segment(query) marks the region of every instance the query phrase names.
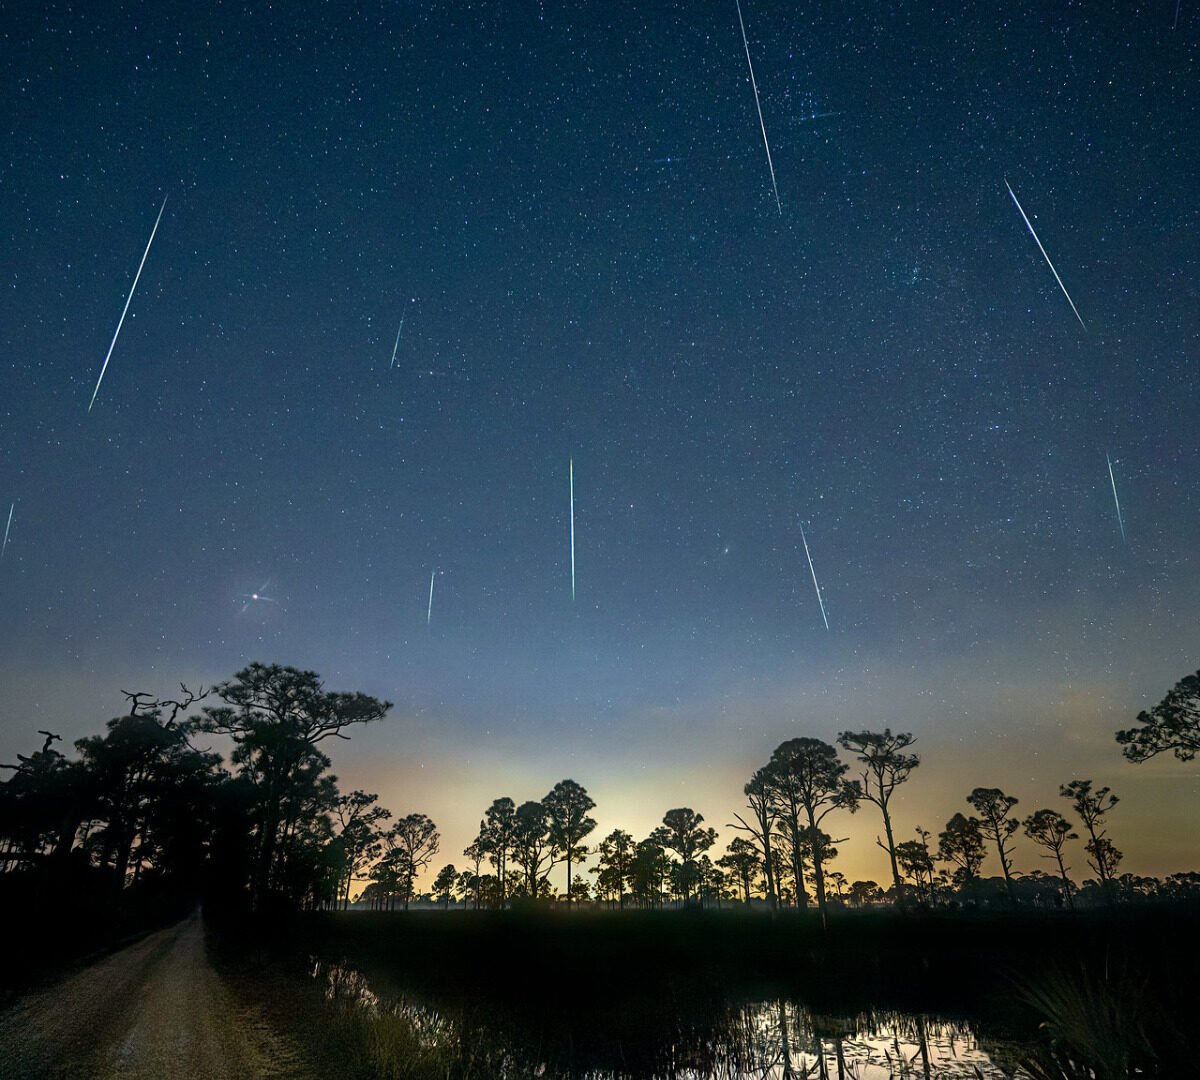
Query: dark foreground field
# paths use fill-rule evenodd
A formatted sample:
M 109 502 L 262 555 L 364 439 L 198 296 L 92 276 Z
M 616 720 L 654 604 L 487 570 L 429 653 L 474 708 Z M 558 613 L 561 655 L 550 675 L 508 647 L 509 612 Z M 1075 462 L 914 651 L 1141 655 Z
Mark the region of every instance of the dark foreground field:
M 999 1055 L 1048 1077 L 1198 1075 L 1188 1038 L 1197 1002 L 1194 971 L 1200 970 L 1200 912 L 1189 908 L 1156 907 L 1087 915 L 927 916 L 845 912 L 823 932 L 813 918 L 726 913 L 466 912 L 361 913 L 309 916 L 252 933 L 225 928 L 220 954 L 227 972 L 272 971 L 279 1001 L 291 986 L 300 996 L 278 1014 L 315 1056 L 336 1059 L 346 1076 L 533 1074 L 570 1076 L 583 1072 L 646 1077 L 714 1067 L 716 1047 L 762 1039 L 761 1022 L 748 1023 L 747 1003 L 778 1002 L 782 1041 L 819 1045 L 825 1034 L 861 1030 L 864 1016 L 894 1016 L 925 1038 L 925 1017 L 962 1020 Z M 379 997 L 404 1007 L 363 1009 Z

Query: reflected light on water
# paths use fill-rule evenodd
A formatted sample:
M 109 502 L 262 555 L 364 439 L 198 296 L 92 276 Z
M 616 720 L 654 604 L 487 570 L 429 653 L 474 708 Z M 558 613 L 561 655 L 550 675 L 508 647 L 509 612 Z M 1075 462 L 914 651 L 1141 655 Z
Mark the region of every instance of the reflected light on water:
M 635 1042 L 613 1023 L 602 1034 L 532 1030 L 500 1017 L 493 1008 L 482 1004 L 440 1010 L 406 995 L 386 995 L 374 989 L 362 973 L 348 966 L 315 960 L 310 971 L 333 1007 L 374 1023 L 403 1024 L 414 1046 L 430 1056 L 452 1057 L 470 1075 L 489 1075 L 644 1080 L 901 1080 L 908 1077 L 935 1080 L 998 1080 L 1026 1076 L 1011 1060 L 998 1065 L 996 1058 L 1012 1058 L 1000 1044 L 984 1049 L 969 1021 L 886 1011 L 869 1011 L 846 1017 L 815 1014 L 800 1002 L 785 1000 L 732 1003 L 701 1019 L 677 1017 L 659 1024 L 648 1042 L 643 1030 Z
M 756 1066 L 738 1076 L 772 1078 L 836 1077 L 840 1080 L 891 1080 L 902 1077 L 1001 1079 L 1011 1075 L 993 1063 L 967 1022 L 889 1012 L 861 1014 L 850 1018 L 815 1016 L 797 1002 L 751 1003 L 743 1007 L 753 1017 L 760 1036 Z

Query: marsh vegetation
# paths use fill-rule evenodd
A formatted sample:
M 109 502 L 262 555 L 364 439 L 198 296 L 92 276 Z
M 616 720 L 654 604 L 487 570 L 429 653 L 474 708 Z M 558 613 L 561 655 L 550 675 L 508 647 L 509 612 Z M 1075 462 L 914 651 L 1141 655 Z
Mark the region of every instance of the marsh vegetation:
M 332 1053 L 347 1076 L 589 1076 L 650 1080 L 673 1077 L 996 1077 L 1017 1075 L 1063 1078 L 1187 1075 L 1192 1055 L 1185 1036 L 1196 1002 L 1187 973 L 1195 967 L 1200 913 L 1158 906 L 1090 919 L 1067 915 L 925 916 L 845 912 L 821 929 L 819 915 L 787 917 L 739 913 L 573 913 L 557 912 L 350 914 L 308 917 L 275 937 L 275 962 L 290 965 L 292 993 L 306 1004 L 288 1008 L 315 1054 Z M 261 942 L 244 939 L 227 962 L 261 966 Z

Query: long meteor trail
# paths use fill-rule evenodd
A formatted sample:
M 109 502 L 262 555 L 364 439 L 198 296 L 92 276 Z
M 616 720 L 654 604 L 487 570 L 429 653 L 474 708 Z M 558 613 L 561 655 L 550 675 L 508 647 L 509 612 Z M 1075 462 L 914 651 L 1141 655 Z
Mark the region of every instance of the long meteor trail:
M 1127 542 L 1123 522 L 1123 518 L 1119 502 L 1111 460 L 1108 454 L 1106 454 L 1106 460 L 1108 467 L 1118 522 L 1123 542 Z
M 402 317 L 400 321 L 399 328 L 396 337 L 389 370 L 393 369 L 398 349 L 400 339 L 404 323 L 404 317 Z
M 829 631 L 829 625 L 826 610 L 815 572 L 815 571 L 804 532 L 802 522 L 800 528 L 802 540 L 815 589 L 826 630 Z
M 1074 303 L 1066 289 L 1058 273 L 1045 250 L 1032 225 L 1006 178 L 1005 181 L 1006 187 L 1046 261 L 1084 331 L 1087 329 Z
M 574 510 L 573 475 L 573 459 L 569 459 L 570 506 L 570 548 L 571 570 L 571 585 L 572 599 L 574 602 L 576 591 L 575 558 L 575 533 Z
M 739 0 L 735 0 L 741 31 L 759 119 L 774 193 L 779 213 L 782 214 L 782 210 L 765 127 L 758 90 L 751 60 L 749 47 Z
M 139 279 L 164 210 L 167 199 L 165 195 L 159 212 L 130 290 L 99 375 L 88 409 L 89 414 L 94 403 L 120 331 Z
M 429 626 L 431 622 L 432 606 L 436 568 L 431 573 L 429 596 L 427 615 L 427 626 Z
M 15 501 L 10 505 L 10 509 L 4 534 L 3 542 L 0 546 L 0 558 L 2 558 L 6 549 L 9 537 L 13 515 L 15 507 Z

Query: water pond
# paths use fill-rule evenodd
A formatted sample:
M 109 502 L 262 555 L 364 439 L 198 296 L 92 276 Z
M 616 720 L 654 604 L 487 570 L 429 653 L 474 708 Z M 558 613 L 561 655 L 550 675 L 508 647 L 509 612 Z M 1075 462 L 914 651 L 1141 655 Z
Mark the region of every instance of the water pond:
M 1030 1075 L 1020 1070 L 1021 1045 L 982 1033 L 965 1018 L 871 1010 L 838 1016 L 816 1013 L 802 1002 L 787 998 L 734 1001 L 707 993 L 687 994 L 649 1006 L 635 995 L 629 1008 L 616 1001 L 583 1014 L 562 1005 L 571 992 L 572 975 L 566 973 L 556 1001 L 553 986 L 543 1007 L 532 1007 L 518 995 L 508 1001 L 466 996 L 436 1003 L 386 985 L 387 977 L 371 979 L 346 964 L 314 960 L 311 970 L 327 1001 L 343 1014 L 355 1013 L 375 1051 L 395 1067 L 399 1058 L 423 1061 L 445 1075 L 489 1077 L 608 1078 L 615 1080 L 673 1080 L 687 1078 L 723 1080 L 817 1080 L 899 1080 L 903 1078 L 993 1080 Z

